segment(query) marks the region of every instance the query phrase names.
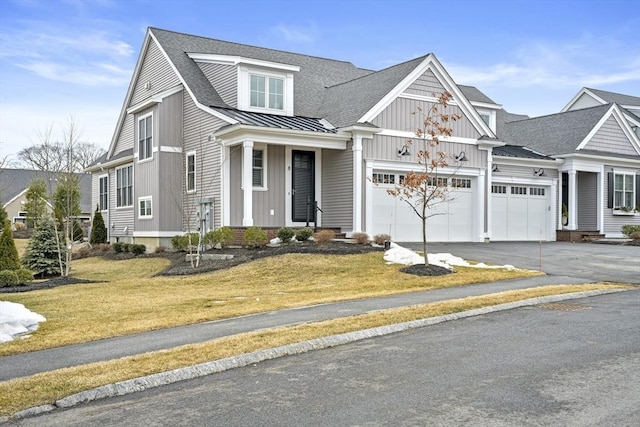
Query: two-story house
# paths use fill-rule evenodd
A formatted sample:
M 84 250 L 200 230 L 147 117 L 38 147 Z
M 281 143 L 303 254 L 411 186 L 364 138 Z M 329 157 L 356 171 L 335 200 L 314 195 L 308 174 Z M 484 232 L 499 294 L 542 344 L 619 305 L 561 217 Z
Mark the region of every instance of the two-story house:
M 108 152 L 92 166 L 94 202 L 103 212 L 111 241 L 134 241 L 150 246 L 169 245 L 170 237 L 200 228 L 203 232 L 222 226 L 296 227 L 305 225 L 314 202 L 323 209 L 316 214 L 319 226 L 339 228 L 346 233 L 390 234 L 395 241 L 421 241 L 420 221 L 404 202 L 388 195 L 386 190 L 402 180 L 404 175 L 417 167 L 416 147 L 407 144 L 420 126 L 419 109 L 426 111 L 444 90 L 454 95 L 446 111 L 462 117 L 452 125 L 453 135 L 442 139 L 438 149 L 452 155 L 450 166 L 440 171 L 440 183 L 454 188 L 452 200 L 437 206 L 439 214 L 429 220 L 428 237 L 432 241 L 554 240 L 562 224 L 562 195 L 569 193 L 569 205 L 580 205 L 577 181 L 562 178 L 567 158 L 532 147 L 520 138 L 519 125 L 524 129 L 536 120 L 510 114 L 474 87 L 457 85 L 432 53 L 376 72 L 359 68 L 350 63 L 149 28 L 136 66 Z M 640 153 L 637 134 L 629 133 L 628 121 L 621 124 L 620 133 L 629 139 L 619 155 L 604 155 L 625 170 L 640 173 Z M 614 120 L 629 111 L 612 103 L 613 113 Z M 593 124 L 597 138 L 607 138 L 601 124 Z M 595 185 L 607 186 L 603 168 Z M 640 193 L 634 179 L 632 199 Z M 600 200 L 605 204 L 606 194 L 601 191 Z M 565 181 L 570 189 L 562 192 Z

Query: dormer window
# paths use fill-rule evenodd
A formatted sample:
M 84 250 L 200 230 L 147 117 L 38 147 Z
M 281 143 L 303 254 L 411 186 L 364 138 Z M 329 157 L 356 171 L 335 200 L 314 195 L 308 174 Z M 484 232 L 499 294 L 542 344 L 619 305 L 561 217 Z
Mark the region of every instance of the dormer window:
M 496 132 L 496 113 L 494 110 L 490 110 L 478 109 L 478 113 L 480 117 L 489 128 L 494 132 Z
M 284 79 L 280 78 L 254 74 L 250 74 L 250 107 L 263 108 L 282 111 L 284 108 Z

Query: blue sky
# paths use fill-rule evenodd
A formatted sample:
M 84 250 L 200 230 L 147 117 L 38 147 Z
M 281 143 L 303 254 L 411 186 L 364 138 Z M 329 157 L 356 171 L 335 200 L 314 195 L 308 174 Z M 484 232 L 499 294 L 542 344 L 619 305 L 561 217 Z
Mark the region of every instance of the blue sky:
M 349 61 L 360 67 L 376 70 L 432 52 L 439 58 L 457 83 L 476 86 L 508 111 L 535 116 L 558 112 L 583 86 L 640 96 L 640 0 L 453 0 L 325 1 L 305 0 L 244 1 L 96 0 L 0 0 L 0 158 L 8 156 L 14 160 L 17 151 L 39 141 L 37 133 L 53 125 L 54 139 L 59 139 L 71 116 L 81 130 L 82 140 L 108 147 L 146 30 L 149 26 L 242 43 Z

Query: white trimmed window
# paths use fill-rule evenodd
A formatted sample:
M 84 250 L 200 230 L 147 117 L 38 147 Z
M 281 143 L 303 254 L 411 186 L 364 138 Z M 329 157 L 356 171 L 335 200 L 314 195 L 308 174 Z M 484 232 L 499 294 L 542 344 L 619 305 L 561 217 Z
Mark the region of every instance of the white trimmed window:
M 253 187 L 263 188 L 266 187 L 265 183 L 266 177 L 265 150 L 261 149 L 253 149 L 252 170 L 252 183 Z
M 250 74 L 250 106 L 256 108 L 283 111 L 284 109 L 284 78 L 276 77 L 254 74 Z
M 138 121 L 138 159 L 139 161 L 151 158 L 153 154 L 153 118 L 152 114 L 150 114 L 140 118 Z
M 634 188 L 635 174 L 618 173 L 614 173 L 614 208 L 635 209 L 635 193 L 636 189 Z
M 376 173 L 374 174 L 373 175 L 373 182 L 377 184 L 395 184 L 395 174 L 390 174 Z
M 104 176 L 99 178 L 99 190 L 98 209 L 102 211 L 108 210 L 108 176 Z
M 471 188 L 471 179 L 459 178 L 452 178 L 451 181 L 451 186 L 455 188 Z
M 139 209 L 138 215 L 139 219 L 152 219 L 152 199 L 151 195 L 146 197 L 142 197 L 138 199 L 138 203 Z
M 116 207 L 127 207 L 133 205 L 133 183 L 132 166 L 126 166 L 116 170 Z
M 196 152 L 188 152 L 186 158 L 186 163 L 185 167 L 186 173 L 186 186 L 187 192 L 192 192 L 196 191 Z
M 492 188 L 492 193 L 497 194 L 506 194 L 507 192 L 506 186 L 502 185 L 492 185 L 491 190 Z

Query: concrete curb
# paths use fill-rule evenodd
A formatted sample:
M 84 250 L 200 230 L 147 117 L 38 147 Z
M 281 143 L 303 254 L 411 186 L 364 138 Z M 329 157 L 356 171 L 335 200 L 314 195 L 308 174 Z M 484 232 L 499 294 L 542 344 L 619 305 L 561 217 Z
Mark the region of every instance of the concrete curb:
M 71 395 L 58 400 L 52 405 L 46 405 L 30 408 L 16 413 L 10 418 L 0 416 L 0 425 L 10 420 L 34 416 L 61 408 L 68 408 L 95 400 L 129 394 L 148 389 L 246 366 L 268 360 L 337 346 L 371 338 L 378 337 L 454 320 L 523 307 L 626 291 L 626 289 L 617 289 L 613 290 L 597 290 L 540 297 L 491 306 L 440 316 L 378 327 L 326 337 L 306 341 L 258 351 L 178 369 L 106 385 Z

